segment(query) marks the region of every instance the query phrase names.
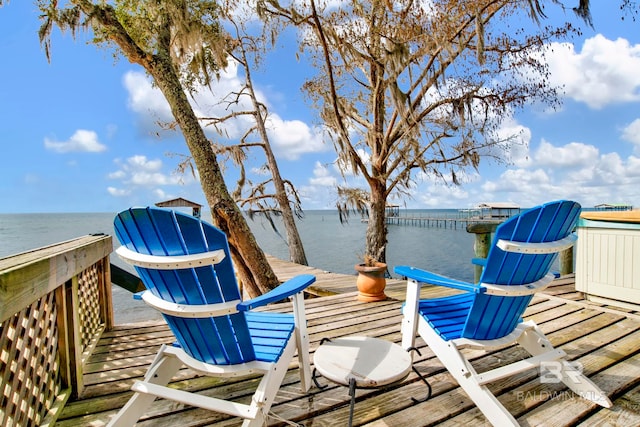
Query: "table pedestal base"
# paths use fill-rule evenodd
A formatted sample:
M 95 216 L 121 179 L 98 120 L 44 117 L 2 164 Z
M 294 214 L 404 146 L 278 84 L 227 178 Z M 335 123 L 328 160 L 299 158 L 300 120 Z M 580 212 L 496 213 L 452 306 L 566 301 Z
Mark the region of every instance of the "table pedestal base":
M 353 336 L 333 339 L 324 339 L 314 354 L 314 369 L 312 379 L 318 388 L 325 388 L 317 382 L 317 373 L 338 384 L 348 386 L 350 398 L 349 427 L 351 427 L 353 417 L 357 388 L 378 388 L 394 384 L 405 379 L 412 369 L 425 383 L 429 390 L 428 395 L 424 400 L 430 397 L 431 389 L 427 381 L 412 365 L 412 359 L 409 351 L 418 349 L 403 350 L 399 345 L 380 339 L 368 337 Z M 412 398 L 416 403 L 418 399 Z

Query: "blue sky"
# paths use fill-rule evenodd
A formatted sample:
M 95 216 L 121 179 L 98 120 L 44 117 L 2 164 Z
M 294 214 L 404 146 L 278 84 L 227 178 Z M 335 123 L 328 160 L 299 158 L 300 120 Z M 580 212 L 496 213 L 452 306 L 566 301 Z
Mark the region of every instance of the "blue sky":
M 189 153 L 180 134 L 159 131 L 156 121 L 170 119 L 166 103 L 138 66 L 114 59 L 111 52 L 87 43 L 88 35 L 80 33 L 77 39 L 56 30 L 52 43 L 52 62 L 48 63 L 38 40 L 39 14 L 32 1 L 13 1 L 0 8 L 0 101 L 0 141 L 3 161 L 0 167 L 0 213 L 23 212 L 114 212 L 133 205 L 148 205 L 178 196 L 206 204 L 199 183 L 190 175 L 175 172 L 180 159 Z M 602 203 L 628 203 L 640 208 L 640 22 L 622 21 L 616 2 L 593 1 L 594 29 L 582 26 L 583 35 L 555 48 L 549 60 L 553 83 L 565 85 L 562 109 L 548 113 L 529 106 L 505 122 L 505 130 L 521 130 L 527 146 L 514 147 L 505 157 L 511 160 L 508 164 L 483 163 L 478 174 L 471 170 L 464 186 L 448 186 L 427 178 L 419 180 L 411 197 L 398 202 L 409 208 L 467 208 L 482 202 L 513 202 L 525 207 L 557 198 L 572 198 L 587 207 Z M 335 185 L 341 183 L 340 173 L 332 166 L 336 156 L 329 141 L 324 141 L 313 112 L 299 90 L 306 68 L 295 59 L 296 48 L 278 50 L 253 78 L 262 99 L 269 105 L 272 115 L 270 133 L 282 175 L 296 184 L 301 194 L 304 209 L 332 209 L 336 205 Z M 224 111 L 212 94 L 204 92 L 197 97 L 196 111 L 211 115 Z M 214 87 L 215 93 L 225 93 L 239 85 L 238 73 L 231 66 Z M 260 155 L 252 155 L 252 179 L 259 180 Z M 243 134 L 243 122 L 227 130 L 233 139 Z M 230 166 L 225 173 L 232 187 L 235 173 Z M 570 13 L 563 18 L 578 21 Z M 209 130 L 210 137 L 220 138 Z

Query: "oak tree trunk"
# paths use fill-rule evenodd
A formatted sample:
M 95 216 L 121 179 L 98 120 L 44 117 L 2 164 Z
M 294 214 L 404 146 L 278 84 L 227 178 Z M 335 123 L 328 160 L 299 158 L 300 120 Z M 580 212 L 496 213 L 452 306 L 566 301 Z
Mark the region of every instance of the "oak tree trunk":
M 387 227 L 385 218 L 386 198 L 386 187 L 382 184 L 378 182 L 371 186 L 368 224 L 366 234 L 366 255 L 370 256 L 380 262 L 386 263 L 386 259 Z
M 173 66 L 167 61 L 156 57 L 147 69 L 162 92 L 170 105 L 173 115 L 180 127 L 199 173 L 201 185 L 210 208 L 215 225 L 227 235 L 238 274 L 245 291 L 251 298 L 267 292 L 278 285 L 278 281 L 263 252 L 259 247 L 243 215 L 229 194 L 211 144 L 207 138 L 188 100 Z

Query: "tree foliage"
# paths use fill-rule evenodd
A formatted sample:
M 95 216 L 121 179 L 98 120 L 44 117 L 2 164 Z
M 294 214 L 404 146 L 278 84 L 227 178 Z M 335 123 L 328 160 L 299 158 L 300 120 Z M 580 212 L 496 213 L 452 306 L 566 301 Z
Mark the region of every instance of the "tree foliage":
M 501 133 L 501 122 L 515 110 L 531 102 L 539 102 L 552 106 L 557 105 L 556 89 L 547 84 L 547 69 L 542 59 L 544 43 L 563 37 L 573 29 L 570 24 L 560 28 L 542 27 L 533 35 L 514 28 L 515 22 L 527 14 L 540 14 L 541 9 L 531 9 L 539 3 L 528 0 L 443 0 L 431 2 L 347 1 L 338 4 L 308 0 L 301 0 L 285 5 L 272 1 L 260 2 L 263 13 L 285 18 L 301 28 L 301 48 L 312 56 L 317 74 L 306 82 L 304 89 L 318 110 L 323 124 L 330 129 L 340 165 L 345 175 L 354 174 L 363 177 L 368 186 L 369 219 L 365 255 L 383 254 L 386 241 L 385 206 L 390 197 L 411 195 L 417 173 L 456 184 L 468 169 L 477 168 L 481 158 L 492 158 L 500 162 L 505 149 L 519 135 Z M 344 209 L 348 200 L 338 201 L 338 209 Z
M 225 116 L 205 119 L 206 123 L 218 129 L 226 121 L 242 116 L 249 116 L 254 124 L 249 128 L 240 139 L 239 143 L 231 145 L 214 144 L 216 152 L 231 160 L 241 170 L 233 196 L 241 208 L 247 212 L 250 219 L 257 215 L 261 215 L 270 223 L 273 230 L 280 236 L 273 215 L 282 217 L 291 261 L 303 265 L 308 264 L 302 241 L 294 217 L 303 218 L 303 212 L 300 198 L 296 189 L 292 182 L 282 178 L 267 130 L 267 125 L 269 113 L 267 105 L 260 101 L 253 84 L 252 69 L 258 66 L 261 54 L 271 45 L 264 40 L 269 33 L 266 24 L 260 33 L 252 35 L 247 32 L 245 25 L 240 17 L 230 13 L 227 18 L 235 30 L 235 48 L 228 54 L 244 69 L 244 86 L 236 92 L 228 94 L 225 98 L 226 108 L 231 112 Z M 261 148 L 267 160 L 262 168 L 267 176 L 263 181 L 255 183 L 247 178 L 244 164 L 247 158 L 247 152 L 253 148 Z
M 232 47 L 232 40 L 222 28 L 219 22 L 220 9 L 218 2 L 189 0 L 115 0 L 111 5 L 103 1 L 70 0 L 61 5 L 57 0 L 38 0 L 38 6 L 42 12 L 40 38 L 48 58 L 51 53 L 50 43 L 52 30 L 56 27 L 74 34 L 79 30 L 91 29 L 95 43 L 113 47 L 115 55 L 122 55 L 130 61 L 143 67 L 163 94 L 184 137 L 199 175 L 200 181 L 215 223 L 227 235 L 237 271 L 247 294 L 253 297 L 269 291 L 278 285 L 278 281 L 264 254 L 259 247 L 244 218 L 228 191 L 214 150 L 193 110 L 186 93 L 208 83 L 226 65 L 227 53 Z

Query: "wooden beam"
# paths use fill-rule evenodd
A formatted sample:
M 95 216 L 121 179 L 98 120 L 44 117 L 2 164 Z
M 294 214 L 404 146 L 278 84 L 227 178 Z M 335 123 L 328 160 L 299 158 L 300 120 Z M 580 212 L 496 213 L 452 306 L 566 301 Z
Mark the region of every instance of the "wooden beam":
M 145 290 L 146 288 L 140 278 L 126 270 L 119 267 L 111 262 L 110 269 L 111 267 L 111 282 L 116 285 L 130 292 L 135 293 L 140 292 Z

